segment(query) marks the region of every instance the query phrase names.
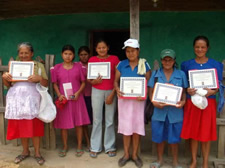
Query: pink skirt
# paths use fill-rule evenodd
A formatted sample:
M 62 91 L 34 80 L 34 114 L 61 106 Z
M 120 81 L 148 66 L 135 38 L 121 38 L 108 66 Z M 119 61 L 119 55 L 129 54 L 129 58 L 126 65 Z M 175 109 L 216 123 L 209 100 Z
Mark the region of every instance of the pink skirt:
M 144 136 L 145 134 L 144 114 L 145 101 L 141 101 L 126 99 L 120 99 L 119 97 L 118 102 L 118 133 L 120 133 L 127 136 L 133 135 L 135 133 Z

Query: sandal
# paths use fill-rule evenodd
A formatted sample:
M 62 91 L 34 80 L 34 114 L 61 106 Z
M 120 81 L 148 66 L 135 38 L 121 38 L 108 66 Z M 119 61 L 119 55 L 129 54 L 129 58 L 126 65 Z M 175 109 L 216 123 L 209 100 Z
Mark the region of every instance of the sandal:
M 90 155 L 89 153 L 90 157 L 95 158 L 97 158 L 97 152 L 94 152 L 90 151 Z
M 138 156 L 137 159 L 132 159 L 135 164 L 138 168 L 141 168 L 143 166 L 143 162 L 142 161 Z
M 82 156 L 84 154 L 84 150 L 82 149 L 77 149 L 76 152 L 75 156 L 76 155 L 78 157 Z
M 158 162 L 154 162 L 150 164 L 150 168 L 159 168 L 163 165 L 162 164 Z
M 116 155 L 116 151 L 110 151 L 106 153 L 109 155 L 107 156 L 111 157 L 115 157 Z
M 121 167 L 125 166 L 126 164 L 130 159 L 131 158 L 125 159 L 127 158 L 123 157 L 121 158 L 120 158 L 118 162 L 118 166 Z
M 67 153 L 68 150 L 65 150 L 63 149 L 59 151 L 58 156 L 63 157 L 65 157 Z
M 45 159 L 41 156 L 36 156 L 34 157 L 37 162 L 39 165 L 43 165 L 45 161 Z
M 19 155 L 15 158 L 14 163 L 17 164 L 24 160 L 30 156 L 30 154 L 24 155 L 20 154 L 22 155 Z

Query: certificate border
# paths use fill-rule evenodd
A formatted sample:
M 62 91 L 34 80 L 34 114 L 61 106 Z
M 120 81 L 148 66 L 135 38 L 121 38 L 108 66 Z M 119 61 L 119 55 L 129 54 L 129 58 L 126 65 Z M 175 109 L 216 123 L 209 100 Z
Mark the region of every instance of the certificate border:
M 123 92 L 124 88 L 124 81 L 127 80 L 134 81 L 138 81 L 136 80 L 142 81 L 142 88 L 145 88 L 142 91 L 141 95 L 139 94 L 131 93 L 125 94 L 122 96 L 121 97 L 121 98 L 128 99 L 135 99 L 140 96 L 141 97 L 146 99 L 147 95 L 146 91 L 147 89 L 146 90 L 147 84 L 147 82 L 145 77 L 120 77 L 120 91 Z
M 168 84 L 158 83 L 158 81 L 155 85 L 153 94 L 152 99 L 153 103 L 154 101 L 156 102 L 160 102 L 175 106 L 176 105 L 179 100 L 180 102 L 180 100 L 182 93 L 183 88 L 178 86 L 170 85 L 172 84 Z M 158 92 L 160 87 L 164 87 L 171 88 L 179 91 L 177 92 L 181 94 L 177 94 L 176 99 L 175 101 L 171 101 L 163 99 L 160 99 L 156 97 L 156 96 Z
M 12 74 L 13 74 L 13 66 L 17 64 L 30 65 L 31 66 L 30 70 L 30 74 L 33 75 L 34 69 L 34 62 L 32 61 L 28 62 L 27 60 L 26 62 L 24 61 L 25 62 L 19 61 L 10 61 L 9 68 L 9 73 Z M 25 81 L 29 79 L 27 77 L 13 76 L 12 79 L 12 81 Z
M 88 64 L 88 68 L 87 79 L 95 79 L 99 76 L 91 76 L 91 74 L 90 70 L 92 65 L 102 65 L 100 64 L 104 65 L 108 65 L 108 72 L 107 76 L 102 76 L 102 79 L 110 79 L 111 75 L 110 77 L 111 66 L 111 63 L 109 62 L 89 62 Z
M 188 71 L 189 75 L 189 80 L 190 88 L 218 88 L 218 80 L 216 70 L 215 68 L 212 68 L 210 69 L 194 70 L 190 70 Z M 193 77 L 194 74 L 198 73 L 202 74 L 200 73 L 204 73 L 206 72 L 210 72 L 212 74 L 213 80 L 213 84 L 211 85 L 205 85 L 203 86 L 204 85 L 198 86 L 194 86 Z

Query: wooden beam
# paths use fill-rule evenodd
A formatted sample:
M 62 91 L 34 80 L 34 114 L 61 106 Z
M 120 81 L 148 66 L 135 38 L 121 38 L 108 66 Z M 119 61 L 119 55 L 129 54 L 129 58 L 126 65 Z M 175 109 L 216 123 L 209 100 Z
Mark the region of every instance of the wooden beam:
M 139 33 L 140 35 L 139 31 L 140 33 L 139 28 L 139 11 L 140 9 L 139 0 L 130 0 L 130 38 L 133 38 L 139 40 Z
M 5 122 L 4 114 L 6 114 L 1 112 L 0 112 L 0 139 L 2 144 L 6 144 L 6 137 L 5 139 L 6 135 Z M 0 72 L 0 107 L 3 107 L 4 105 L 3 101 L 4 97 L 3 92 L 4 89 L 2 79 L 2 74 L 3 74 L 1 70 Z M 0 66 L 2 65 L 2 61 L 0 58 Z M 3 109 L 1 108 L 1 110 L 5 110 Z

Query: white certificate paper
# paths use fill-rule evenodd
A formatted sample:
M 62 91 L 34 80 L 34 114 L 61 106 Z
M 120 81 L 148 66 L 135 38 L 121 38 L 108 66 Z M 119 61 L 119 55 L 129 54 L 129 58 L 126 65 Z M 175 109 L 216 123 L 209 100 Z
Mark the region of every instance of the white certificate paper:
M 178 101 L 180 101 L 182 93 L 183 88 L 182 87 L 174 86 L 170 84 L 166 84 L 158 83 L 158 81 L 155 85 L 152 98 L 152 101 L 165 103 L 171 105 L 176 105 Z
M 189 80 L 190 88 L 218 88 L 218 80 L 217 73 L 216 69 L 212 68 L 213 69 L 196 70 L 190 70 L 188 71 L 189 75 Z
M 12 81 L 24 81 L 28 80 L 28 77 L 32 75 L 33 75 L 34 71 L 34 62 L 32 61 L 27 62 L 23 61 L 11 61 L 9 65 L 9 72 L 12 76 Z
M 63 87 L 65 96 L 68 100 L 72 99 L 71 96 L 73 96 L 73 92 L 72 85 L 71 83 L 63 83 Z
M 101 79 L 110 79 L 110 74 L 111 68 L 110 64 L 111 66 L 110 62 L 98 62 L 94 63 L 88 63 L 88 70 L 87 79 L 95 79 L 100 76 L 103 78 Z
M 121 77 L 120 80 L 120 91 L 124 93 L 124 96 L 123 94 L 122 98 L 126 98 L 135 99 L 140 96 L 141 97 L 146 98 L 146 78 L 144 77 Z

